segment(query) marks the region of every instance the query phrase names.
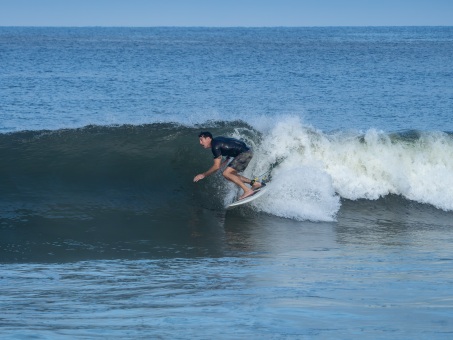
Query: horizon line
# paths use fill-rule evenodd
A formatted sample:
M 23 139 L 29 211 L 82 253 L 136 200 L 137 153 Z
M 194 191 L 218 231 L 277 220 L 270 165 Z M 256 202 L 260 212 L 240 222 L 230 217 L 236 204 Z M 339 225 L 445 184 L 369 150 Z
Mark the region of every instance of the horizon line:
M 258 26 L 248 26 L 244 25 L 230 26 L 218 26 L 196 25 L 157 25 L 153 26 L 131 25 L 0 25 L 0 28 L 327 28 L 331 27 L 331 28 L 366 27 L 440 27 L 453 27 L 453 25 L 308 25 L 304 26 L 286 25 Z

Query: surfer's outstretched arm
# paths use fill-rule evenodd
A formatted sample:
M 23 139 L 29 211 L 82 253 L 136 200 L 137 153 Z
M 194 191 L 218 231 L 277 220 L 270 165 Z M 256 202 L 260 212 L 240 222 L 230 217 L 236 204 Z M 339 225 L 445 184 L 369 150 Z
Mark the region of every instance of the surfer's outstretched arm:
M 195 182 L 197 182 L 202 179 L 203 179 L 208 176 L 220 169 L 221 165 L 222 157 L 219 157 L 214 159 L 214 162 L 210 169 L 203 173 L 196 175 L 193 180 Z

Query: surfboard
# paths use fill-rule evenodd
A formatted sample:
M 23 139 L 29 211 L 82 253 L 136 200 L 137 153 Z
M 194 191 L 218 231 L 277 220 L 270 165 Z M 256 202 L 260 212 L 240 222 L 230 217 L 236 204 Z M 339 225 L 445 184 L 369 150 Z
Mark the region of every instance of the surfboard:
M 258 198 L 264 194 L 267 191 L 268 187 L 269 186 L 265 186 L 256 190 L 254 194 L 243 199 L 238 200 L 228 205 L 226 209 L 228 210 L 241 205 L 246 204 Z

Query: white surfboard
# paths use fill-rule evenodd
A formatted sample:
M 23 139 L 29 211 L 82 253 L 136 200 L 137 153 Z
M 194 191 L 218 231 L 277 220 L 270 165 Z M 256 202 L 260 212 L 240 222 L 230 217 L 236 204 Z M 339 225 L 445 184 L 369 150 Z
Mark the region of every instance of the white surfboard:
M 268 186 L 266 186 L 256 190 L 254 194 L 243 199 L 238 200 L 234 202 L 227 206 L 227 209 L 231 209 L 238 206 L 249 203 L 250 202 L 258 198 L 266 192 L 268 188 Z

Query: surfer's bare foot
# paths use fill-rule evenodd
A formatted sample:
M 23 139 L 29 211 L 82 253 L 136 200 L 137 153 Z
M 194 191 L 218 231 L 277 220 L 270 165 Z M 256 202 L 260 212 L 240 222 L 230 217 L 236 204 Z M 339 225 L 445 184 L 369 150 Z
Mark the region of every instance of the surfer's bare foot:
M 254 194 L 255 192 L 252 190 L 246 192 L 245 191 L 243 195 L 239 197 L 239 200 L 241 200 Z

